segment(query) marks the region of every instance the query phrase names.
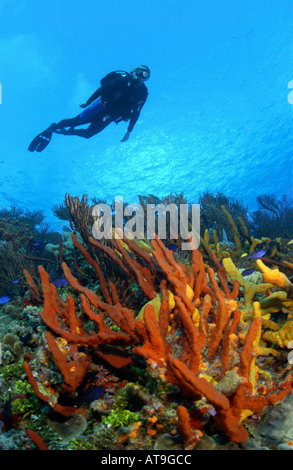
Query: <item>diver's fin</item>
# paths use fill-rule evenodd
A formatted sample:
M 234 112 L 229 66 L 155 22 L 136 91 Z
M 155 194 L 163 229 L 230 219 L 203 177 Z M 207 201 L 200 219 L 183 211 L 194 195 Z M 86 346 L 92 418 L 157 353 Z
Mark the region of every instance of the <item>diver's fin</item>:
M 42 152 L 47 146 L 50 143 L 52 135 L 53 132 L 51 128 L 49 128 L 39 134 L 33 139 L 28 148 L 29 151 L 34 152 L 32 151 Z

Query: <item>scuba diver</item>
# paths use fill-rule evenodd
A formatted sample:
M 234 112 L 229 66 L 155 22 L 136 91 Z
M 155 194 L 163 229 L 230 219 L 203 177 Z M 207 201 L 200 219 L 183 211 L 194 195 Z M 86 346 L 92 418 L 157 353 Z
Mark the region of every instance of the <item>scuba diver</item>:
M 64 119 L 57 123 L 52 123 L 49 128 L 37 135 L 29 146 L 27 150 L 40 152 L 44 150 L 50 142 L 53 133 L 68 135 L 75 135 L 86 138 L 89 138 L 99 133 L 112 122 L 118 123 L 122 121 L 130 121 L 126 132 L 121 142 L 127 141 L 134 126 L 139 118 L 140 112 L 148 96 L 148 90 L 144 82 L 150 77 L 150 69 L 144 64 L 134 68 L 130 73 L 123 71 L 116 71 L 108 73 L 100 82 L 101 86 L 94 92 L 86 102 L 79 106 L 85 109 L 74 118 Z M 76 129 L 79 125 L 90 124 L 87 128 Z

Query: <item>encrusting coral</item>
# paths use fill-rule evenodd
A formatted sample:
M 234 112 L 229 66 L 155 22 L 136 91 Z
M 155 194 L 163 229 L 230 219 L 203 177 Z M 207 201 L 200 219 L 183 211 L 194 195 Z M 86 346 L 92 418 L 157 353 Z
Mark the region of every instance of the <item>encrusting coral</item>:
M 24 366 L 28 379 L 36 394 L 58 412 L 66 416 L 85 412 L 84 409 L 59 403 L 60 389 L 73 393 L 93 366 L 93 355 L 100 357 L 114 367 L 120 369 L 134 363 L 137 357 L 145 360 L 147 373 L 160 383 L 167 398 L 171 386 L 175 386 L 181 397 L 181 404 L 177 410 L 179 430 L 187 448 L 194 446 L 204 433 L 204 422 L 198 419 L 195 428 L 190 417 L 192 413 L 202 416 L 203 409 L 211 408 L 211 419 L 218 430 L 224 432 L 231 441 L 240 443 L 245 441 L 249 434 L 244 424 L 246 417 L 253 414 L 260 414 L 264 407 L 280 401 L 292 391 L 293 375 L 290 370 L 281 380 L 264 370 L 260 356 L 265 350 L 262 312 L 259 296 L 274 286 L 287 290 L 291 286 L 285 275 L 275 276 L 275 270 L 264 269 L 264 286 L 247 293 L 251 286 L 237 274 L 233 275 L 231 261 L 224 262 L 224 269 L 213 252 L 212 256 L 217 268 L 218 283 L 213 267 L 205 267 L 201 253 L 197 250 L 192 250 L 192 261 L 188 267 L 174 259 L 173 253 L 157 238 L 152 241 L 152 252 L 148 253 L 140 248 L 134 240 L 111 240 L 112 247 L 104 245 L 89 236 L 90 252 L 77 239 L 73 233 L 72 241 L 96 273 L 102 297 L 78 281 L 65 262 L 61 263 L 64 274 L 72 289 L 80 295 L 80 301 L 72 295 L 68 295 L 66 301 L 61 298 L 43 267 L 39 266 L 44 302 L 44 307 L 40 315 L 47 328 L 46 339 L 51 354 L 62 376 L 62 388 L 52 385 L 45 389 L 34 372 L 34 362 L 25 361 Z M 140 314 L 120 302 L 115 285 L 106 279 L 99 264 L 91 254 L 97 249 L 118 264 L 125 274 L 135 281 L 144 295 L 149 301 Z M 245 319 L 241 313 L 242 304 L 238 302 L 239 284 L 246 288 Z M 25 273 L 32 290 L 34 281 Z M 270 374 L 267 386 L 262 379 Z M 142 426 L 137 426 L 138 434 Z

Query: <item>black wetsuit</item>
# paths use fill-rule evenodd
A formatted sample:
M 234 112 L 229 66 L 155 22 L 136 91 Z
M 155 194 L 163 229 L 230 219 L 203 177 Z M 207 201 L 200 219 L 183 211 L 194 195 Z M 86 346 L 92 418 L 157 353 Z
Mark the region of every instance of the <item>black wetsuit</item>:
M 130 120 L 127 131 L 131 132 L 139 117 L 142 108 L 148 96 L 148 91 L 144 82 L 139 82 L 129 74 L 125 72 L 125 76 L 119 76 L 106 84 L 95 91 L 86 102 L 87 107 L 84 111 L 74 118 L 62 120 L 54 126 L 53 131 L 67 127 L 72 127 L 68 132 L 71 135 L 76 135 L 89 138 L 100 132 L 113 121 L 117 123 L 122 120 L 126 121 Z M 75 127 L 86 123 L 90 123 L 87 129 L 75 129 Z M 89 113 L 90 104 L 92 108 Z

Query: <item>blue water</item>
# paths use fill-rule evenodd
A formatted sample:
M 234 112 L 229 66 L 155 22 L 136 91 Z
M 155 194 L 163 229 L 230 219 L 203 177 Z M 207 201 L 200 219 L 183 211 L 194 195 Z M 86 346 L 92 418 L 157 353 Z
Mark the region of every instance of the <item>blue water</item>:
M 196 203 L 199 194 L 207 190 L 239 198 L 251 209 L 256 208 L 256 195 L 266 193 L 293 196 L 293 105 L 288 102 L 289 83 L 293 78 L 293 0 L 106 0 L 0 0 L 0 78 L 2 93 L 0 108 L 0 207 L 8 207 L 12 204 L 22 208 L 44 210 L 49 223 L 58 223 L 51 211 L 52 205 L 63 203 L 66 191 L 73 196 L 87 195 L 112 201 L 115 196 L 123 196 L 126 202 L 137 202 L 137 194 L 162 196 L 183 191 L 191 203 Z M 101 133 L 89 140 L 74 136 L 55 135 L 46 150 L 40 154 L 27 152 L 27 147 L 34 136 L 54 122 L 80 113 L 79 104 L 85 101 L 99 85 L 99 80 L 109 71 L 117 69 L 129 70 L 142 62 L 151 68 L 151 79 L 147 82 L 149 97 L 129 141 L 120 143 L 127 127 L 126 123 L 112 124 Z

